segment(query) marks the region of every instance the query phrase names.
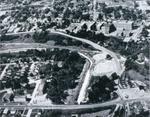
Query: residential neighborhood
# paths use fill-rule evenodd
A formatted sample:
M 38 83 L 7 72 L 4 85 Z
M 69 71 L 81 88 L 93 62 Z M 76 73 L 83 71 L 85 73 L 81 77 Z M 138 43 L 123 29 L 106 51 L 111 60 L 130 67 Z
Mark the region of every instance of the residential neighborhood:
M 149 74 L 150 58 L 149 53 L 150 31 L 150 0 L 1 0 L 0 3 L 0 117 L 149 117 L 150 103 L 150 80 Z

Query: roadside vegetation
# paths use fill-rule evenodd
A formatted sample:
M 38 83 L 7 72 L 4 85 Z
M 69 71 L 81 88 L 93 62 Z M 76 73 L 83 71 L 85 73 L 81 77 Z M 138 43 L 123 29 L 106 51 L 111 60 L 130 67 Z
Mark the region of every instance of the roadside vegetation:
M 114 80 L 119 79 L 119 76 L 115 73 L 113 74 L 112 75 L 109 79 L 107 76 L 92 76 L 91 86 L 89 87 L 88 96 L 88 103 L 98 103 L 107 101 L 113 99 L 117 98 L 119 96 L 114 92 L 118 89 L 114 86 L 118 86 L 117 85 L 114 81 Z
M 69 89 L 73 89 L 77 86 L 79 78 L 79 76 L 83 68 L 84 63 L 84 59 L 80 59 L 82 58 L 75 52 L 71 52 L 73 53 L 66 53 L 69 54 L 65 57 L 63 57 L 63 55 L 61 59 L 61 53 L 60 56 L 58 55 L 60 58 L 57 60 L 61 61 L 59 60 L 63 61 L 61 68 L 60 66 L 59 68 L 58 63 L 53 65 L 48 64 L 43 68 L 41 68 L 40 72 L 38 72 L 42 75 L 40 76 L 44 75 L 46 77 L 46 81 L 47 80 L 43 90 L 43 93 L 47 93 L 47 98 L 49 98 L 55 103 L 63 103 L 66 98 L 68 95 L 67 90 Z
M 24 89 L 29 89 L 30 91 L 30 87 L 29 83 L 30 79 L 35 80 L 41 79 L 45 81 L 45 84 L 43 90 L 43 94 L 47 94 L 47 96 L 46 97 L 50 99 L 54 103 L 58 104 L 62 104 L 65 102 L 66 98 L 69 94 L 68 95 L 68 90 L 74 89 L 78 85 L 80 77 L 79 77 L 85 63 L 85 59 L 80 56 L 77 52 L 75 52 L 68 50 L 62 49 L 64 50 L 56 49 L 44 49 L 40 50 L 32 49 L 34 50 L 21 51 L 17 53 L 5 53 L 1 54 L 0 61 L 0 63 L 4 63 L 9 64 L 9 63 L 13 63 L 15 64 L 9 66 L 4 77 L 3 78 L 0 83 L 0 88 L 2 89 L 7 88 L 11 88 L 14 90 L 18 90 L 22 91 Z M 36 63 L 36 72 L 34 73 L 30 68 L 33 63 Z
M 39 43 L 45 43 L 51 41 L 55 42 L 54 43 L 54 45 L 59 46 L 74 46 L 82 48 L 86 48 L 91 50 L 95 49 L 94 48 L 90 46 L 90 45 L 77 40 L 72 39 L 68 37 L 63 36 L 58 34 L 49 33 L 48 31 L 44 30 L 38 32 L 37 31 L 34 33 L 32 37 L 33 37 L 34 42 Z

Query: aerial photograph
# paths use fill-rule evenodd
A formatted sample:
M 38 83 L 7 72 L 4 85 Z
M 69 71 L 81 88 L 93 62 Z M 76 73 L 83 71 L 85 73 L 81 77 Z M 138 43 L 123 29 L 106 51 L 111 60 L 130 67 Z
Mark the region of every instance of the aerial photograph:
M 0 0 L 0 117 L 150 117 L 150 43 L 150 0 Z

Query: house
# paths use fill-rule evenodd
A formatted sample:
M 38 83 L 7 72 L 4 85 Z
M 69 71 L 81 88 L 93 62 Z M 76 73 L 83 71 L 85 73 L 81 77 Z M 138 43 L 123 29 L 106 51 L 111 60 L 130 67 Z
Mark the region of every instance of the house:
M 13 101 L 14 97 L 14 94 L 12 93 L 5 93 L 3 97 L 2 96 L 2 101 L 5 102 L 9 102 Z

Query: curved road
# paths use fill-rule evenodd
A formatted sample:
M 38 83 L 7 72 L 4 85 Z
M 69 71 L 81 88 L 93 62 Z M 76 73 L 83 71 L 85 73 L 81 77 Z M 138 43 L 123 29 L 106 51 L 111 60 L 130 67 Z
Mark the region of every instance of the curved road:
M 56 31 L 52 31 L 52 33 L 57 34 L 59 34 L 73 39 L 86 43 L 90 45 L 94 48 L 98 50 L 107 52 L 109 54 L 113 57 L 116 63 L 116 70 L 118 71 L 117 74 L 120 75 L 122 74 L 123 70 L 123 69 L 119 60 L 115 53 L 97 44 L 93 42 L 86 39 L 72 36 L 61 32 Z
M 118 71 L 117 74 L 120 75 L 121 75 L 124 69 L 122 67 L 118 58 L 115 53 L 97 44 L 91 41 L 86 39 L 73 36 L 67 34 L 63 32 L 51 30 L 49 33 L 57 34 L 71 38 L 85 43 L 90 45 L 94 48 L 101 51 L 101 50 L 106 52 L 111 55 L 114 59 L 116 63 L 116 70 Z M 32 34 L 35 32 L 20 32 L 16 33 L 9 33 L 5 35 L 17 35 L 28 34 Z
M 42 108 L 47 109 L 66 110 L 87 109 L 93 108 L 97 108 L 109 106 L 115 105 L 119 103 L 123 103 L 125 102 L 121 100 L 121 101 L 117 99 L 117 100 L 108 101 L 104 103 L 97 104 L 81 105 L 54 105 L 50 106 L 36 105 L 0 105 L 1 108 L 30 108 L 35 109 L 33 108 L 38 109 L 38 108 L 40 109 Z M 52 33 L 62 35 L 76 40 L 86 43 L 90 45 L 94 48 L 101 51 L 104 51 L 111 55 L 114 59 L 116 63 L 115 66 L 116 64 L 116 68 L 117 74 L 121 75 L 121 74 L 123 70 L 121 66 L 120 62 L 115 53 L 95 43 L 86 39 L 75 37 L 61 32 L 55 31 L 51 31 Z M 21 34 L 28 34 L 25 32 L 23 33 Z M 34 33 L 32 32 L 31 32 L 29 33 Z M 19 34 L 18 32 L 17 36 Z

